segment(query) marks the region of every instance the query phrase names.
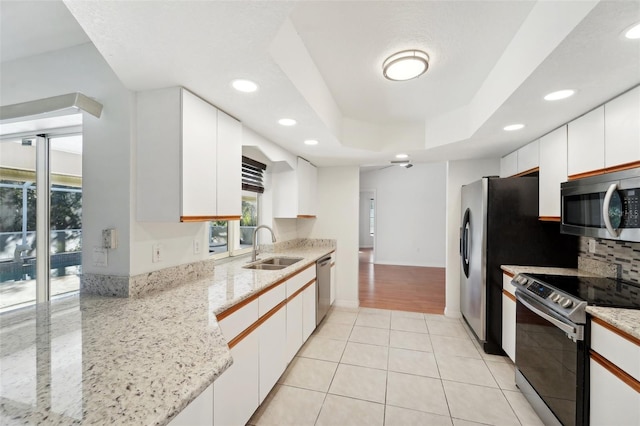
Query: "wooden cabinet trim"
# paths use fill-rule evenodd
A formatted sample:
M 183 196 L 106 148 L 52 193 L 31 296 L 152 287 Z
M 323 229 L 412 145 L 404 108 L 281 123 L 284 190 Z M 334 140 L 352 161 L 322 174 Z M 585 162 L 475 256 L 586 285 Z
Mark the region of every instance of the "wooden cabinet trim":
M 297 215 L 297 218 L 307 219 L 312 218 L 317 218 L 317 216 L 315 215 Z
M 532 168 L 516 174 L 510 177 L 520 177 L 528 175 L 534 173 L 539 172 L 539 167 L 536 167 Z
M 295 292 L 289 297 L 286 300 L 287 303 L 293 299 L 300 294 L 310 286 L 316 282 L 316 278 L 314 278 L 299 289 Z
M 503 270 L 503 274 L 508 276 L 508 277 L 512 278 L 516 275 L 508 271 Z
M 636 161 L 628 163 L 601 169 L 599 169 L 569 176 L 568 177 L 568 181 L 604 174 L 640 167 L 640 161 Z
M 559 216 L 539 216 L 539 221 L 554 222 L 559 222 L 561 221 L 561 217 Z
M 609 372 L 629 386 L 637 392 L 640 393 L 640 383 L 634 378 L 621 369 L 610 361 L 591 349 L 590 354 L 591 359 L 596 362 L 604 368 Z
M 503 289 L 502 292 L 502 294 L 514 302 L 516 302 L 516 299 L 514 295 L 510 293 L 506 290 Z
M 246 337 L 254 331 L 267 320 L 285 306 L 288 300 L 284 300 L 277 305 L 240 333 L 233 339 L 228 343 L 229 348 L 231 349 L 239 343 Z
M 614 333 L 623 338 L 633 343 L 638 346 L 640 346 L 640 339 L 637 338 L 623 331 L 612 325 L 597 317 L 592 316 L 591 319 L 593 322 Z

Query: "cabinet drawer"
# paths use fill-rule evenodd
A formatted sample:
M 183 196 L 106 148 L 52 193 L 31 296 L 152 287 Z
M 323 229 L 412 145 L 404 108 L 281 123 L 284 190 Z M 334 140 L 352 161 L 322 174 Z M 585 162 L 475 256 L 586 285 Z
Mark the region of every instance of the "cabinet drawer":
M 285 291 L 286 286 L 285 283 L 281 283 L 270 289 L 259 297 L 259 316 L 261 317 L 264 315 L 285 299 L 286 289 Z
M 253 301 L 220 320 L 219 319 L 219 324 L 225 338 L 229 342 L 247 328 L 257 321 L 259 316 L 258 311 L 258 300 L 253 300 Z
M 636 380 L 640 381 L 640 346 L 608 329 L 596 320 L 591 320 L 591 348 L 596 352 L 617 366 Z
M 286 283 L 286 298 L 291 297 L 292 295 L 306 284 L 315 278 L 316 276 L 315 264 L 313 264 L 296 275 L 288 279 Z
M 503 273 L 503 290 L 505 290 L 515 296 L 515 286 L 512 285 L 511 282 L 513 278 L 505 273 Z

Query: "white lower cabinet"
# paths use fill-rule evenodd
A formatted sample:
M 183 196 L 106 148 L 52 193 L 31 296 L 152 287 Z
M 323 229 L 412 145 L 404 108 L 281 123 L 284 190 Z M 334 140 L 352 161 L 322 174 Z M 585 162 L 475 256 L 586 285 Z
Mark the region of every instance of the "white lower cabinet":
M 294 299 L 288 301 L 286 308 L 286 317 L 287 321 L 286 326 L 286 359 L 288 362 L 292 359 L 303 344 L 303 294 L 299 293 Z
M 511 277 L 503 273 L 502 315 L 502 348 L 512 361 L 515 362 L 516 321 L 516 302 L 512 299 L 514 290 L 511 284 Z
M 258 328 L 259 342 L 259 402 L 262 403 L 277 381 L 286 368 L 285 350 L 286 342 L 286 309 L 283 307 L 276 312 L 270 317 Z
M 590 361 L 590 425 L 599 425 L 605 426 L 616 425 L 640 425 L 640 393 L 597 362 L 592 358 Z
M 211 426 L 214 421 L 214 385 L 212 384 L 207 388 L 194 400 L 184 409 L 170 422 L 170 426 Z
M 245 425 L 259 405 L 258 382 L 258 367 L 259 343 L 258 332 L 255 330 L 246 336 L 235 346 L 231 350 L 233 363 L 214 383 L 214 393 L 213 397 L 215 409 L 214 416 L 214 425 L 219 426 Z
M 303 343 L 307 340 L 316 327 L 316 308 L 317 286 L 317 282 L 315 282 L 305 289 L 301 294 L 303 307 L 302 310 L 303 315 L 302 318 L 302 331 Z

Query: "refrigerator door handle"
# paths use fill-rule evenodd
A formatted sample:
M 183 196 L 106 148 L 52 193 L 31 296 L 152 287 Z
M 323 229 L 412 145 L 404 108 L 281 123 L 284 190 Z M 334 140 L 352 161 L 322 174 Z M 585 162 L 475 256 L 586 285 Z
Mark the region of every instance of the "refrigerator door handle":
M 464 275 L 468 278 L 469 276 L 469 244 L 470 226 L 471 228 L 470 219 L 470 210 L 471 209 L 467 208 L 464 215 L 463 219 L 462 228 L 462 238 L 461 245 L 462 243 L 461 256 Z

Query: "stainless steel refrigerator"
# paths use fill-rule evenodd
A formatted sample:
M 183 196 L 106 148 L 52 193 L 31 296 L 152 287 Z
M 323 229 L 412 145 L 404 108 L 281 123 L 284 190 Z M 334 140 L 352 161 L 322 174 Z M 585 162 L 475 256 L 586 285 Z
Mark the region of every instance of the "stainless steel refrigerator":
M 462 187 L 460 242 L 461 273 L 460 277 L 461 311 L 464 318 L 487 353 L 502 354 L 502 276 L 501 265 L 519 265 L 577 267 L 578 238 L 559 233 L 559 223 L 538 221 L 538 176 L 507 178 L 487 177 Z

